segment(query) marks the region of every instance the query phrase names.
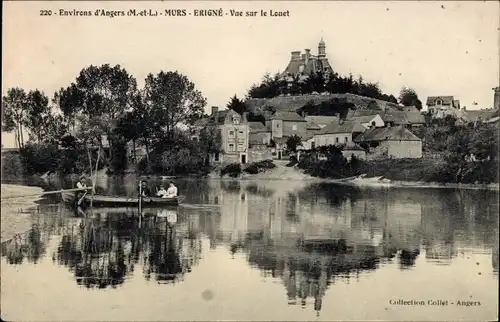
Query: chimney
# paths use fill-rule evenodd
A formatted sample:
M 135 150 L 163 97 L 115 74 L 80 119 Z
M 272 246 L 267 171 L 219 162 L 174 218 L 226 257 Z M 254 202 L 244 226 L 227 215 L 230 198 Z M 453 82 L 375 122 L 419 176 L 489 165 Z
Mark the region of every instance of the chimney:
M 309 60 L 311 56 L 310 53 L 310 49 L 305 49 L 305 64 L 307 65 Z
M 301 111 L 303 112 L 301 113 L 303 118 L 307 117 L 308 115 L 309 114 L 305 111 Z
M 301 52 L 299 51 L 292 51 L 291 54 L 291 60 L 294 61 L 299 61 L 300 59 Z
M 463 106 L 463 110 L 466 111 L 466 106 Z
M 211 111 L 211 115 L 213 115 L 218 112 L 218 107 L 216 106 L 212 106 Z

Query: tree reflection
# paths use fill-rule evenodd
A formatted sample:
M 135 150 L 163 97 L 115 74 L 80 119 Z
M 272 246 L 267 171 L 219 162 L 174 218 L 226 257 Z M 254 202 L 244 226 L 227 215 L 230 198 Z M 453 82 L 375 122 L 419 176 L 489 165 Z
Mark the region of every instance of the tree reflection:
M 2 256 L 5 256 L 9 264 L 16 265 L 22 264 L 25 258 L 31 263 L 37 264 L 38 262 L 46 252 L 46 245 L 41 231 L 38 225 L 36 225 L 25 233 L 16 235 L 12 239 L 2 243 L 1 248 Z
M 98 214 L 90 218 L 85 218 L 77 225 L 68 230 L 62 237 L 57 253 L 57 260 L 60 265 L 68 266 L 73 272 L 77 283 L 88 288 L 100 288 L 115 287 L 124 283 L 134 269 L 134 265 L 141 265 L 144 277 L 149 280 L 153 277 L 155 281 L 172 283 L 180 279 L 196 265 L 200 256 L 201 250 L 198 236 L 187 231 L 177 231 L 177 215 L 174 209 L 173 214 L 163 212 L 144 214 L 140 216 L 128 213 Z

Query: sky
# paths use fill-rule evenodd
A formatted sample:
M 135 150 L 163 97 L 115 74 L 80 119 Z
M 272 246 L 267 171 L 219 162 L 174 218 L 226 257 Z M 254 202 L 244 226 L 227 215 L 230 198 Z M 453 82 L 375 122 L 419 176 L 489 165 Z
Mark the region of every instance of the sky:
M 496 1 L 478 2 L 363 1 L 273 2 L 258 1 L 156 2 L 129 1 L 119 2 L 3 2 L 3 19 L 2 96 L 11 87 L 43 90 L 51 99 L 54 91 L 73 82 L 82 68 L 90 65 L 119 64 L 137 78 L 139 86 L 143 85 L 146 74 L 177 70 L 187 76 L 207 99 L 207 111 L 213 106 L 224 107 L 234 93 L 242 99 L 252 84 L 259 82 L 265 74 L 284 70 L 290 59 L 291 51 L 309 48 L 316 55 L 319 39 L 324 38 L 328 58 L 334 70 L 343 75 L 362 75 L 365 81 L 378 82 L 383 92 L 397 96 L 403 85 L 415 89 L 424 105 L 427 96 L 452 95 L 469 109 L 493 107 L 493 87 L 499 85 L 500 4 Z M 167 9 L 185 9 L 189 13 L 196 9 L 223 9 L 223 17 L 202 17 L 191 15 L 180 17 L 79 17 L 54 15 L 61 10 L 109 10 L 150 9 L 162 12 Z M 289 11 L 289 17 L 260 17 L 260 10 Z M 258 17 L 231 17 L 230 9 L 241 11 L 259 11 Z M 4 147 L 12 146 L 14 138 L 2 132 L 2 143 Z M 40 16 L 40 10 L 52 10 L 52 16 Z

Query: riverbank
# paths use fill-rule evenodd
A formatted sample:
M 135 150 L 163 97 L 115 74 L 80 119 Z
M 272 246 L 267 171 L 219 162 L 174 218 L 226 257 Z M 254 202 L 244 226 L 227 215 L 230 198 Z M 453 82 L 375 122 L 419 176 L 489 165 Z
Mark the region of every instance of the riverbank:
M 500 186 L 498 183 L 488 184 L 472 184 L 450 183 L 427 182 L 419 181 L 394 181 L 380 177 L 369 177 L 363 176 L 351 180 L 341 179 L 330 179 L 327 181 L 341 185 L 360 187 L 370 187 L 381 188 L 385 187 L 390 188 L 450 188 L 459 189 L 482 190 L 500 190 Z
M 37 187 L 31 187 L 19 185 L 1 184 L 1 242 L 8 240 L 15 236 L 17 234 L 25 232 L 31 228 L 31 214 L 26 211 L 30 208 L 37 206 L 35 202 L 41 198 L 41 196 L 35 196 L 15 198 L 9 198 L 15 196 L 29 195 L 41 193 L 44 189 Z

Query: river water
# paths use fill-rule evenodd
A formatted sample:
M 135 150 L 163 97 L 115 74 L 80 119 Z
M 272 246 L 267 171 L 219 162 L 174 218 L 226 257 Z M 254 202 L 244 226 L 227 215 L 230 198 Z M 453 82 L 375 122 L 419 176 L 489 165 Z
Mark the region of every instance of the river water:
M 140 216 L 137 209 L 113 209 L 95 208 L 78 214 L 60 203 L 60 197 L 45 198 L 36 209 L 30 209 L 32 229 L 1 245 L 1 312 L 3 320 L 45 320 L 49 321 L 134 320 L 376 320 L 496 320 L 498 307 L 498 191 L 439 189 L 364 189 L 340 187 L 332 184 L 291 181 L 253 181 L 181 180 L 176 183 L 186 199 L 178 208 L 144 209 Z M 98 182 L 98 192 L 133 196 L 136 180 L 106 177 Z M 70 187 L 71 183 L 62 181 L 58 186 Z M 159 180 L 150 180 L 152 186 L 159 184 Z

